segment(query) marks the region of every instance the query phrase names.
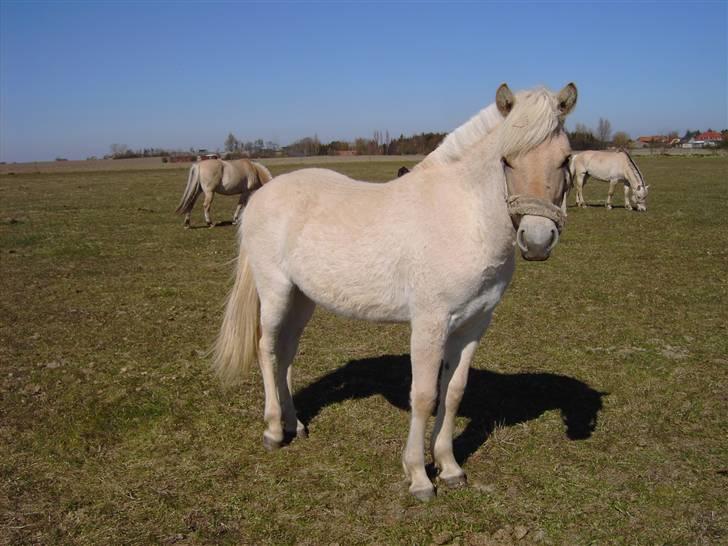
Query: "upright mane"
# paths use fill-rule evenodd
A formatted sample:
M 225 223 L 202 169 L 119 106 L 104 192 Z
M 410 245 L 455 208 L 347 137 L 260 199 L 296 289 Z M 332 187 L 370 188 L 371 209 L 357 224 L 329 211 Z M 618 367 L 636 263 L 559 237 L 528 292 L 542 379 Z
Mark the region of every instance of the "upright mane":
M 633 170 L 637 175 L 639 179 L 642 186 L 646 185 L 645 184 L 643 176 L 641 172 L 634 161 L 631 156 L 625 148 L 620 148 L 620 151 L 625 154 L 629 161 Z
M 496 104 L 492 103 L 463 124 L 447 135 L 437 148 L 432 152 L 419 164 L 414 168 L 435 164 L 446 164 L 454 162 L 461 158 L 463 153 L 495 129 L 504 119 L 498 110 Z
M 495 103 L 491 104 L 448 135 L 439 146 L 422 161 L 416 168 L 425 167 L 436 164 L 448 164 L 459 160 L 476 144 L 493 132 L 500 130 L 498 142 L 501 156 L 517 156 L 537 146 L 563 126 L 563 118 L 559 113 L 555 95 L 543 87 L 529 91 L 523 91 L 516 94 L 513 108 L 505 118 L 499 111 Z

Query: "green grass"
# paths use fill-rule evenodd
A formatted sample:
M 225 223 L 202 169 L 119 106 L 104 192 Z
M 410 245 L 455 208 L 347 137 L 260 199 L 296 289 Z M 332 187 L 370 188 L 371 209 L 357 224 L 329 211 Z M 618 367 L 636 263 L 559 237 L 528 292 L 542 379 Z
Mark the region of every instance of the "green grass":
M 543 264 L 519 261 L 515 277 L 478 352 L 458 423 L 456 449 L 470 478 L 470 488 L 443 492 L 428 505 L 409 498 L 399 464 L 408 425 L 408 327 L 343 320 L 319 310 L 304 335 L 295 368 L 298 407 L 309 422 L 311 437 L 270 455 L 262 450 L 263 387 L 257 370 L 231 391 L 222 391 L 210 373 L 205 352 L 215 336 L 236 250 L 234 227 L 184 230 L 173 212 L 186 180 L 185 170 L 0 176 L 0 544 L 213 543 L 340 544 L 510 543 L 526 532 L 520 543 L 583 544 L 719 544 L 728 540 L 725 506 L 728 500 L 728 380 L 728 158 L 644 158 L 638 161 L 651 187 L 647 213 L 570 208 L 568 225 L 553 257 Z M 350 162 L 334 165 L 337 170 L 372 181 L 392 178 L 399 164 Z M 602 206 L 608 186 L 593 180 L 586 186 L 586 202 Z M 213 219 L 229 221 L 236 199 L 216 197 Z M 198 204 L 192 223 L 203 225 Z M 273 166 L 274 175 L 297 166 Z

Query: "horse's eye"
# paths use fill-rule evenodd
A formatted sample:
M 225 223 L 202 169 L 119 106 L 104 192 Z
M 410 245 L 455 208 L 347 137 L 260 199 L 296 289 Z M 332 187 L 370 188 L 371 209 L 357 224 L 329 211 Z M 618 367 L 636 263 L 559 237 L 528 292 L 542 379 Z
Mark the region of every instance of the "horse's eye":
M 567 156 L 564 160 L 561 165 L 561 168 L 567 168 L 569 164 L 570 158 L 572 156 Z
M 513 169 L 512 165 L 511 165 L 505 157 L 503 157 L 502 160 L 503 164 L 510 169 Z

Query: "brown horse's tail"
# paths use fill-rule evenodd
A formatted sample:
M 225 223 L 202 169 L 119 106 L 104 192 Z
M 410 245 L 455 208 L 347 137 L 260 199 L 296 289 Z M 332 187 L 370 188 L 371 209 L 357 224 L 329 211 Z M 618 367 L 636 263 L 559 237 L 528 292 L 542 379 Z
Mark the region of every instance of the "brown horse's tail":
M 176 213 L 181 214 L 185 214 L 191 211 L 201 188 L 200 185 L 199 164 L 195 163 L 191 167 L 189 172 L 187 184 L 181 200 L 176 210 Z
M 241 245 L 234 285 L 228 296 L 222 324 L 218 337 L 213 348 L 213 368 L 224 384 L 231 384 L 241 373 L 249 371 L 250 366 L 258 359 L 258 345 L 260 337 L 259 318 L 260 301 L 247 257 Z

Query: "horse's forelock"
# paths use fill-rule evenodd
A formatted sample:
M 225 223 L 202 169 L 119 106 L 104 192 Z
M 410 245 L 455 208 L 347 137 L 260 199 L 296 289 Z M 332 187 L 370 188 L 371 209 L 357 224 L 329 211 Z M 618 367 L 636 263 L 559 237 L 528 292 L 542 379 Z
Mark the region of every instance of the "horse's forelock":
M 500 138 L 501 155 L 505 157 L 512 157 L 526 153 L 557 133 L 563 128 L 563 118 L 559 114 L 556 96 L 545 88 L 517 93 L 514 107 L 505 119 L 502 126 Z

